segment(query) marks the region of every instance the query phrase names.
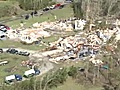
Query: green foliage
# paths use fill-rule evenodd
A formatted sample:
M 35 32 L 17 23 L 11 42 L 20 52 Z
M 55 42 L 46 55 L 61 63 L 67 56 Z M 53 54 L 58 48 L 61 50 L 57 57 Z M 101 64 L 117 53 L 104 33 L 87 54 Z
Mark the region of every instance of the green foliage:
M 56 3 L 50 0 L 3 0 L 5 1 L 1 1 L 0 4 L 0 12 L 3 12 L 1 13 L 0 13 L 0 17 L 11 16 L 12 15 L 16 15 L 20 13 L 21 11 L 26 10 L 38 10 L 43 8 L 47 6 L 49 6 L 54 4 Z
M 69 68 L 68 75 L 74 78 L 76 77 L 77 73 L 77 68 L 73 66 L 72 66 Z
M 74 2 L 72 5 L 74 13 L 75 16 L 78 17 L 83 18 L 83 11 L 81 5 L 82 7 L 82 2 Z
M 37 10 L 43 8 L 52 4 L 53 4 L 55 3 L 50 0 L 16 0 L 20 3 L 20 7 L 25 10 Z
M 11 16 L 12 15 L 16 15 L 18 13 L 17 10 L 16 6 L 14 5 L 18 5 L 17 2 L 8 1 L 6 2 L 5 0 L 4 2 L 0 2 L 0 12 L 3 12 L 1 13 L 0 13 L 0 17 Z
M 66 81 L 67 77 L 67 69 L 65 68 L 61 68 L 63 69 L 60 69 L 54 72 L 52 72 L 44 77 L 42 81 L 42 89 L 45 90 L 49 88 L 56 87 L 60 84 L 62 84 Z
M 84 16 L 85 17 L 83 18 L 90 19 L 94 20 L 99 18 L 100 17 L 104 17 L 102 16 L 107 17 L 112 16 L 119 17 L 120 11 L 120 4 L 119 0 L 76 0 L 78 1 L 74 0 L 75 2 L 73 4 L 73 8 L 75 16 L 80 17 Z

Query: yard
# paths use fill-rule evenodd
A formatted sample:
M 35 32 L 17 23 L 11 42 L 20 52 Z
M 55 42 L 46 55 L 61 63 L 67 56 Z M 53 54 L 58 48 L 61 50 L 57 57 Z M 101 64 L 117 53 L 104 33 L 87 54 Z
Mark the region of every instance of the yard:
M 1 66 L 0 67 L 0 84 L 3 80 L 4 82 L 5 76 L 6 76 L 14 74 L 18 74 L 23 75 L 25 70 L 27 70 L 27 67 L 25 67 L 21 66 L 21 62 L 24 61 L 28 60 L 28 57 L 24 56 L 17 55 L 13 54 L 15 55 L 6 53 L 1 53 L 0 56 L 0 61 L 8 61 L 9 63 L 5 65 Z

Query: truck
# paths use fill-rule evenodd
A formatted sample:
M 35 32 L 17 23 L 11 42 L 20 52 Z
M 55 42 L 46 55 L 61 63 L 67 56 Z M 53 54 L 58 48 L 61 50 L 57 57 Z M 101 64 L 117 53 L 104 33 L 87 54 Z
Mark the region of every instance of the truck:
M 15 75 L 6 76 L 5 79 L 5 83 L 9 84 L 15 81 L 22 81 L 22 76 L 17 74 L 13 74 Z
M 36 75 L 39 75 L 40 74 L 40 70 L 36 69 L 31 69 L 24 72 L 24 77 L 27 78 L 32 77 Z

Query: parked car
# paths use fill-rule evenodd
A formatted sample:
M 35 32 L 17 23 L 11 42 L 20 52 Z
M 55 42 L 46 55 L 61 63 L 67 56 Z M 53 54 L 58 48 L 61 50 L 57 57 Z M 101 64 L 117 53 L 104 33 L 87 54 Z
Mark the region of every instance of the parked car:
M 53 5 L 49 7 L 51 11 L 52 10 L 55 9 L 55 5 Z
M 55 8 L 59 8 L 61 5 L 62 4 L 57 4 L 56 3 Z
M 11 48 L 10 48 L 5 52 L 13 54 L 18 54 L 18 50 Z
M 2 24 L 0 24 L 0 31 L 6 32 L 6 31 L 11 29 L 7 26 Z
M 29 56 L 31 54 L 27 52 L 23 52 L 25 53 L 22 55 L 27 56 Z
M 69 3 L 73 2 L 73 0 L 67 0 L 64 2 Z
M 5 52 L 18 55 L 27 56 L 29 56 L 31 54 L 29 53 L 25 51 L 26 52 L 22 51 L 19 51 L 13 48 L 10 48 Z
M 65 5 L 60 5 L 59 8 L 60 9 L 64 8 Z
M 3 53 L 3 49 L 0 49 L 0 53 Z
M 21 51 L 20 51 L 16 54 L 21 55 L 25 54 Z
M 27 52 L 25 52 L 20 51 L 16 54 L 24 56 L 29 56 L 31 54 Z
M 44 12 L 49 10 L 51 10 L 47 7 L 43 9 Z

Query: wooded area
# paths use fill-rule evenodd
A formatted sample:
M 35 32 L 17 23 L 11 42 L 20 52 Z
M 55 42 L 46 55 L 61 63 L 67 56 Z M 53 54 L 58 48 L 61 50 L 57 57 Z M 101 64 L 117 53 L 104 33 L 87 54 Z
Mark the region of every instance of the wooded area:
M 73 8 L 75 15 L 76 16 L 82 18 L 83 18 L 89 21 L 89 20 L 93 21 L 97 19 L 106 18 L 106 19 L 110 17 L 117 18 L 120 16 L 120 1 L 118 0 L 75 0 L 75 2 L 73 4 Z

